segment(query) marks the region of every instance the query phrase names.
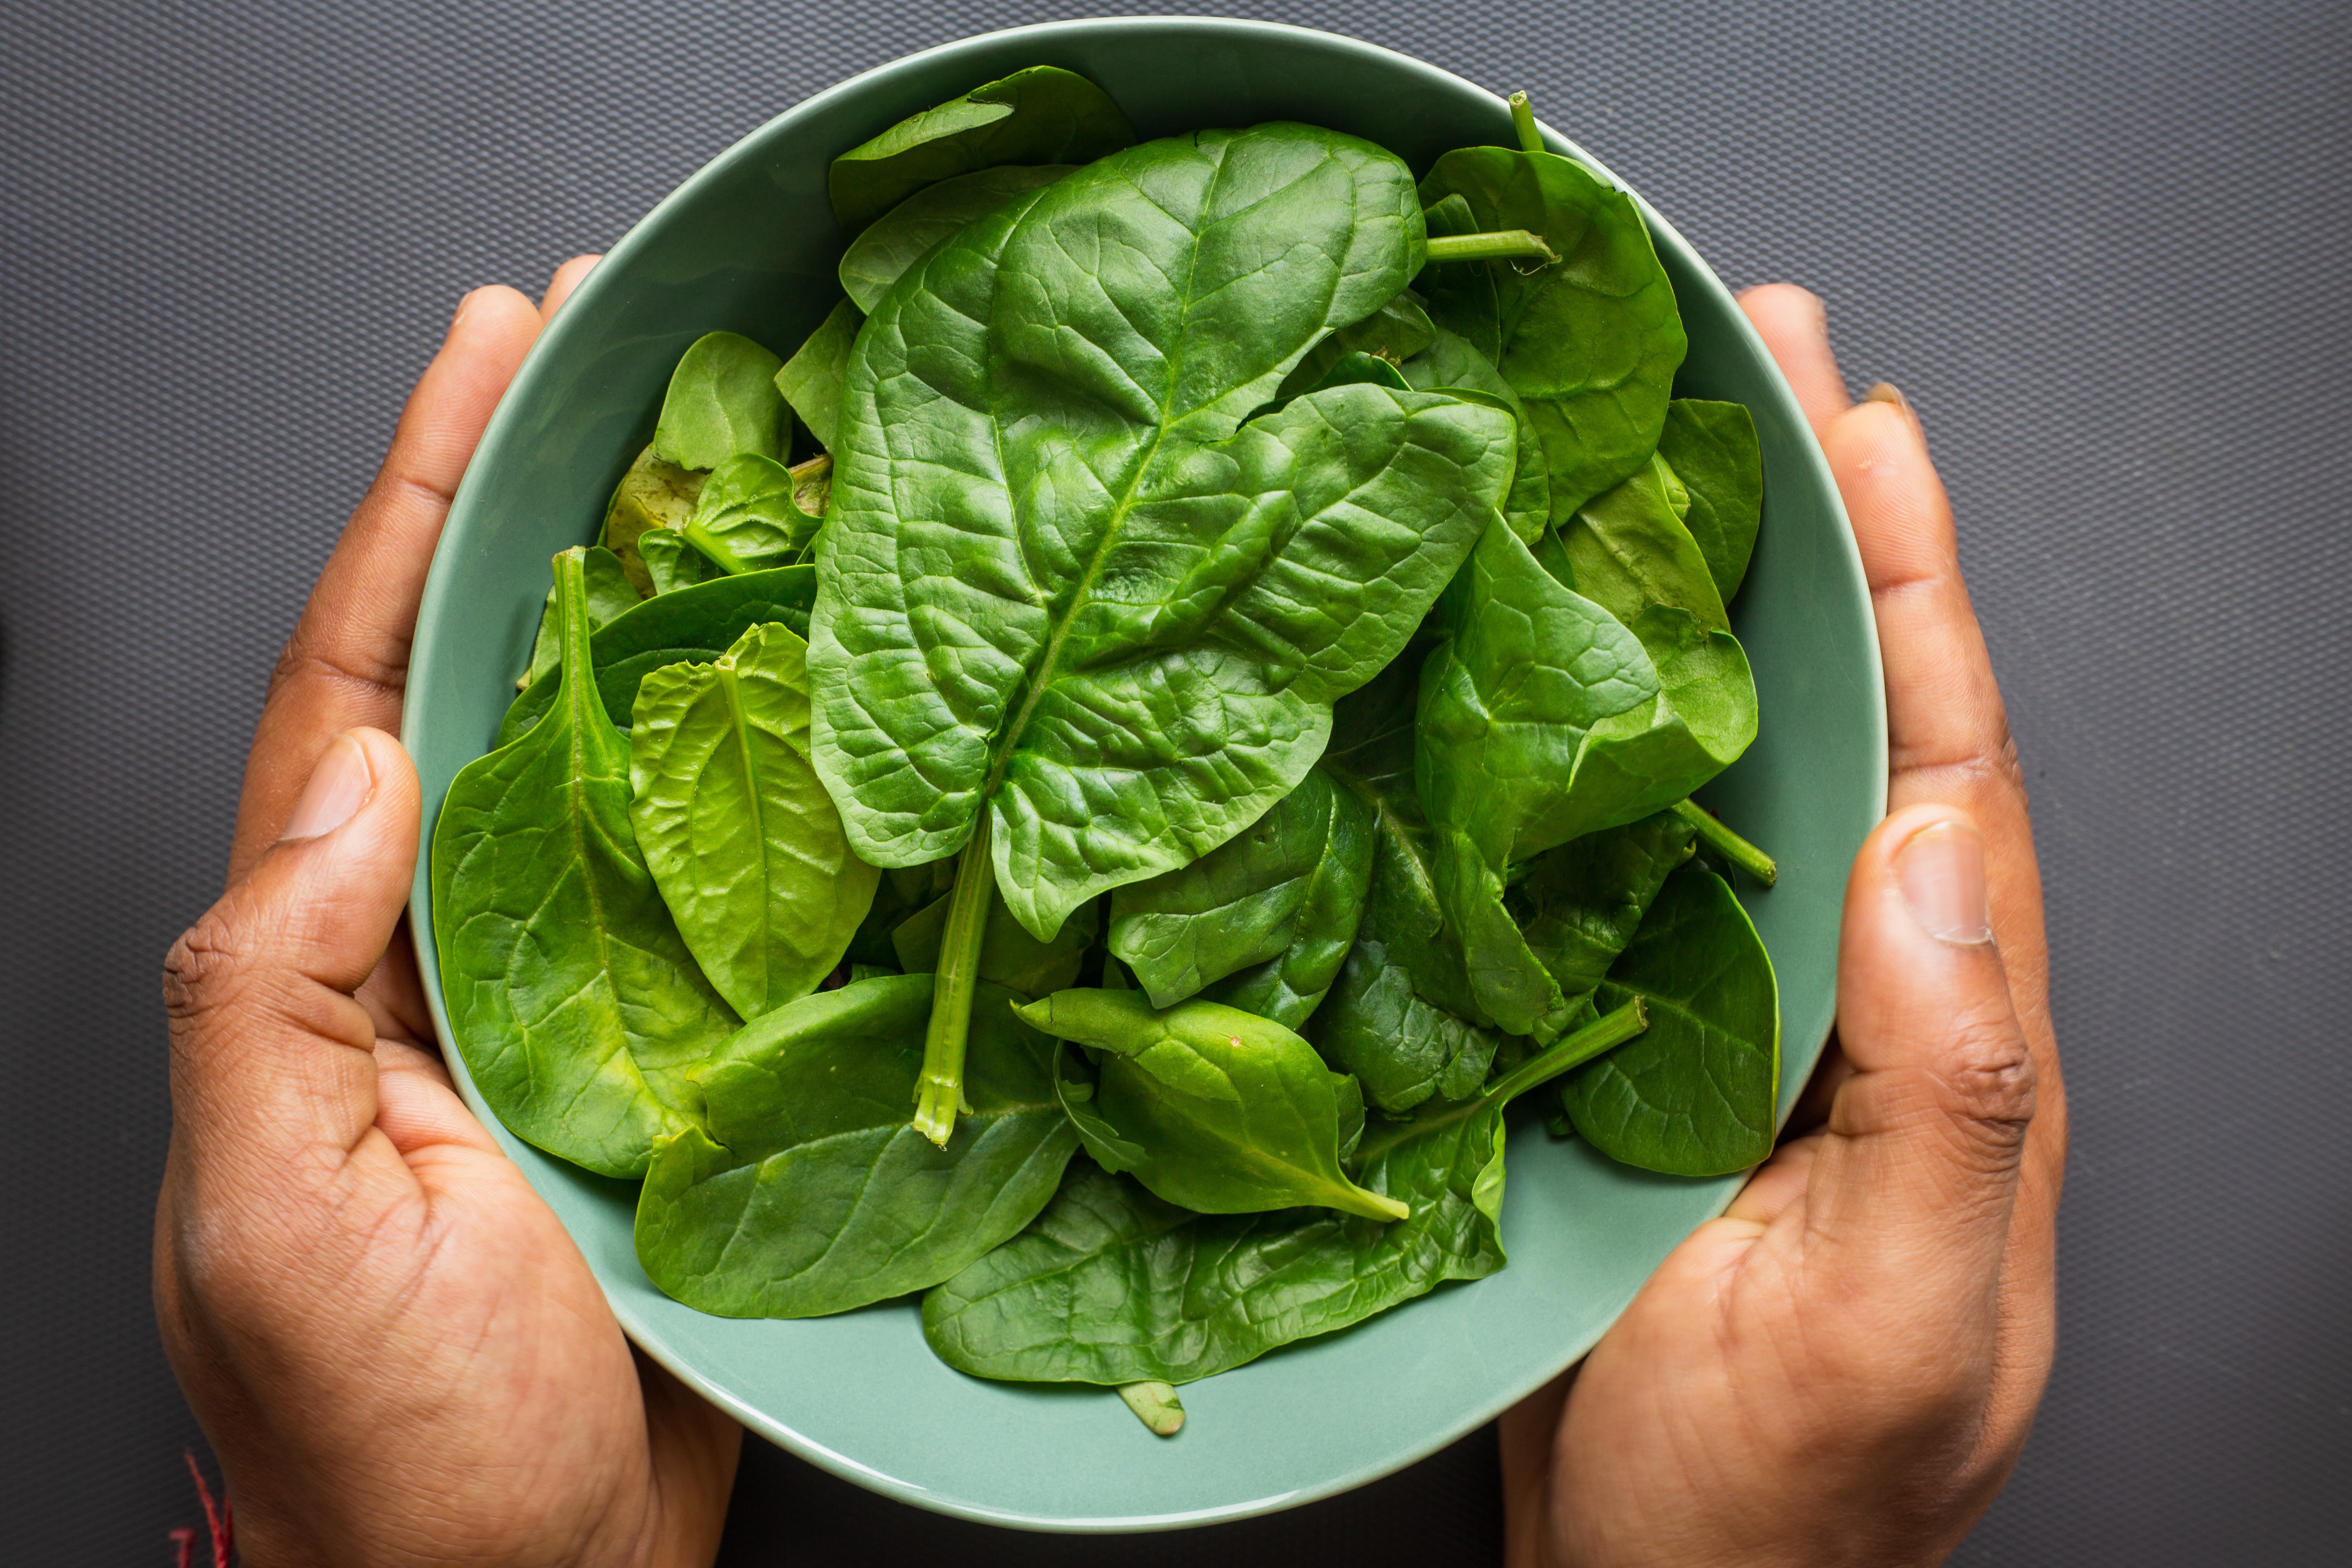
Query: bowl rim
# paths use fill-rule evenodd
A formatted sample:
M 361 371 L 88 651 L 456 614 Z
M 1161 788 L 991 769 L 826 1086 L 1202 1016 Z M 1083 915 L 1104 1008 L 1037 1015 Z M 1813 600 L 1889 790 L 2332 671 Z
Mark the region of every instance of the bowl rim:
M 979 46 L 1146 31 L 1314 40 L 1317 47 L 1378 60 L 1456 91 L 1475 92 L 1507 112 L 1505 98 L 1417 57 L 1331 30 L 1243 17 L 1136 14 L 1043 22 L 968 35 L 887 59 L 806 96 L 748 131 L 676 185 L 614 242 L 536 340 L 485 427 L 476 451 L 501 447 L 538 397 L 555 348 L 593 319 L 603 293 L 628 287 L 623 264 L 653 239 L 662 219 L 747 162 L 760 158 L 765 140 L 779 128 L 862 92 L 871 82 Z M 680 1381 L 757 1435 L 832 1474 L 902 1503 L 984 1524 L 1051 1532 L 1116 1533 L 1151 1531 L 1229 1521 L 1288 1509 L 1354 1489 L 1417 1462 L 1492 1420 L 1526 1395 L 1505 1390 L 1393 1461 L 1367 1464 L 1280 1495 L 1179 1513 L 1079 1519 L 1024 1513 L 937 1494 L 827 1447 L 709 1380 L 598 1273 L 598 1284 L 628 1341 Z M 1777 362 L 1723 281 L 1662 214 L 1590 152 L 1539 120 L 1547 149 L 1580 162 L 1633 198 L 1657 247 L 1719 297 L 1734 331 L 1766 371 L 1769 389 L 1790 427 L 1802 435 L 1795 446 L 1838 522 L 1836 543 L 1858 582 L 1866 583 L 1849 518 L 1823 452 Z M 1867 686 L 1874 693 L 1872 816 L 1885 815 L 1887 751 L 1883 662 L 1875 636 L 1865 640 Z M 428 663 L 456 568 L 436 545 L 414 632 L 414 663 Z M 497 1133 L 504 1131 L 461 1065 L 437 983 L 424 987 L 437 1040 L 469 1110 Z M 412 932 L 431 932 L 430 860 L 438 802 L 420 820 L 420 860 L 409 903 Z M 417 751 L 420 704 L 404 706 L 400 739 L 413 755 Z M 471 464 L 452 497 L 447 516 L 459 516 L 474 478 Z M 1588 1353 L 1606 1326 L 1563 1361 L 1562 1371 Z M 437 982 L 437 965 L 419 946 L 420 966 Z M 1875 621 L 1866 590 L 1861 613 Z

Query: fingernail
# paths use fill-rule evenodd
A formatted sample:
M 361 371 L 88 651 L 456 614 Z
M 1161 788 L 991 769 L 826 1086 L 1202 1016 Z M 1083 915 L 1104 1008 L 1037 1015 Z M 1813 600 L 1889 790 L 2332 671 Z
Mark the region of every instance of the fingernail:
M 1890 382 L 1881 381 L 1871 386 L 1865 395 L 1865 400 L 1891 405 L 1900 412 L 1916 426 L 1919 424 L 1916 410 L 1904 394 Z
M 363 748 L 349 734 L 340 734 L 330 743 L 315 768 L 282 834 L 280 841 L 310 838 L 329 834 L 351 819 L 363 804 L 372 786 L 372 775 Z
M 1991 941 L 1981 839 L 1973 824 L 1960 818 L 1934 824 L 1913 836 L 1898 851 L 1895 870 L 1906 904 L 1927 932 L 1940 941 L 1969 946 Z

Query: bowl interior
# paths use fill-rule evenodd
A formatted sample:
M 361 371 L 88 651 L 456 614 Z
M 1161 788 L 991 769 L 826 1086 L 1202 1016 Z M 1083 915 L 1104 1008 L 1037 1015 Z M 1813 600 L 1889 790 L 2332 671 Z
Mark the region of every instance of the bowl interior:
M 653 1289 L 632 1252 L 633 1184 L 594 1177 L 526 1146 L 498 1126 L 449 1048 L 458 1087 L 572 1230 L 635 1342 L 755 1431 L 834 1472 L 906 1501 L 971 1518 L 1050 1530 L 1158 1529 L 1269 1511 L 1360 1484 L 1433 1452 L 1531 1391 L 1589 1349 L 1672 1245 L 1726 1205 L 1739 1182 L 1667 1179 L 1620 1167 L 1524 1120 L 1510 1134 L 1504 1271 L 1185 1389 L 1190 1423 L 1175 1440 L 1155 1438 L 1108 1392 L 987 1384 L 950 1371 L 926 1349 L 911 1300 L 805 1321 L 729 1321 L 687 1310 Z M 679 188 L 615 247 L 538 342 L 491 425 L 454 505 L 424 596 L 403 733 L 425 784 L 426 839 L 452 775 L 487 749 L 530 647 L 554 551 L 593 539 L 610 488 L 645 438 L 675 359 L 701 332 L 733 328 L 788 354 L 840 294 L 833 270 L 842 242 L 824 194 L 829 159 L 908 114 L 1018 68 L 1045 62 L 1086 73 L 1115 96 L 1144 136 L 1287 118 L 1353 132 L 1391 148 L 1420 170 L 1452 146 L 1514 140 L 1502 100 L 1432 67 L 1350 39 L 1265 24 L 1202 18 L 1061 23 L 971 38 L 898 61 L 810 99 L 754 132 Z M 1747 404 L 1763 436 L 1767 512 L 1751 574 L 1732 615 L 1759 683 L 1763 731 L 1749 753 L 1706 792 L 1708 803 L 1780 860 L 1776 889 L 1740 889 L 1779 969 L 1784 1019 L 1783 1114 L 1815 1062 L 1832 1018 L 1839 908 L 1846 866 L 1885 806 L 1885 737 L 1876 641 L 1860 565 L 1828 471 L 1790 394 L 1723 286 L 1663 219 L 1643 207 L 1679 297 L 1691 343 L 1677 391 Z M 436 1026 L 449 1043 L 433 949 L 427 864 L 421 856 L 411 914 Z

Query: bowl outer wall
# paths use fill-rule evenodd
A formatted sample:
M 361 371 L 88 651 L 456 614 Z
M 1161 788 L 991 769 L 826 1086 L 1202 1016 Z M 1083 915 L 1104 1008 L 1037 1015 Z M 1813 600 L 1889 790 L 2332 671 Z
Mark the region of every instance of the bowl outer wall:
M 834 1473 L 903 1501 L 982 1521 L 1066 1532 L 1162 1530 L 1273 1511 L 1358 1486 L 1426 1457 L 1530 1393 L 1590 1349 L 1673 1245 L 1727 1205 L 1742 1178 L 1687 1181 L 1629 1170 L 1517 1116 L 1509 1141 L 1505 1270 L 1183 1389 L 1190 1422 L 1177 1439 L 1156 1438 L 1108 1390 L 990 1383 L 952 1372 L 928 1351 L 913 1300 L 798 1322 L 711 1318 L 662 1297 L 639 1268 L 632 1246 L 635 1184 L 593 1176 L 520 1142 L 488 1110 L 455 1048 L 440 992 L 430 905 L 431 829 L 453 775 L 487 748 L 531 646 L 552 552 L 593 538 L 611 487 L 645 438 L 676 356 L 702 331 L 729 327 L 789 353 L 840 295 L 832 267 L 842 242 L 824 194 L 829 159 L 908 114 L 1016 68 L 1048 62 L 1089 75 L 1121 102 L 1143 137 L 1286 117 L 1367 135 L 1422 170 L 1451 146 L 1515 142 L 1503 100 L 1436 68 L 1362 42 L 1284 25 L 1200 18 L 1131 18 L 1040 25 L 961 40 L 891 62 L 806 100 L 746 137 L 677 189 L 614 247 L 542 334 L 499 406 L 455 499 L 423 596 L 403 729 L 427 804 L 410 914 L 432 1016 L 457 1089 L 575 1237 L 630 1338 L 749 1428 Z M 1782 1117 L 1816 1063 L 1832 1022 L 1839 916 L 1847 866 L 1886 802 L 1883 677 L 1863 568 L 1828 468 L 1792 394 L 1723 284 L 1654 210 L 1642 204 L 1692 339 L 1676 393 L 1742 401 L 1757 416 L 1766 467 L 1765 524 L 1733 621 L 1754 666 L 1763 720 L 1759 742 L 1701 797 L 1780 859 L 1780 885 L 1739 889 L 1778 966 L 1783 1011 Z M 1549 130 L 1553 150 L 1601 166 Z

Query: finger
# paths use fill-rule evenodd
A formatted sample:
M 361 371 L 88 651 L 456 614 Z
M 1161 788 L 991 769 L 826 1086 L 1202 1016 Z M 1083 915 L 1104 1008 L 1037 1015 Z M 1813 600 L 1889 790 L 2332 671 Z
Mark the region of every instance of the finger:
M 731 1416 L 709 1403 L 633 1345 L 640 1379 L 655 1481 L 674 1563 L 708 1563 L 717 1555 L 740 1452 L 743 1429 Z
M 1948 806 L 1919 805 L 1894 814 L 1867 839 L 1850 877 L 1838 963 L 1839 1037 L 1853 1071 L 1838 1094 L 1804 1194 L 1807 1256 L 1826 1258 L 1843 1279 L 1916 1304 L 1923 1291 L 1958 1315 L 1980 1309 L 1989 1335 L 2028 1129 L 2035 1113 L 2035 1067 L 2015 1010 L 1990 921 L 1981 840 L 1970 817 Z
M 239 877 L 278 836 L 305 782 L 335 733 L 360 726 L 397 729 L 413 629 L 426 573 L 452 497 L 489 417 L 540 329 L 539 310 L 516 289 L 494 287 L 474 290 L 459 306 L 444 343 L 404 408 L 384 465 L 350 521 L 278 661 L 250 753 L 232 850 L 231 878 Z
M 541 301 L 539 309 L 542 321 L 550 321 L 572 292 L 601 259 L 601 255 L 591 253 L 574 257 L 561 265 L 553 274 Z
M 1540 1568 L 1553 1452 L 1564 1408 L 1579 1368 L 1571 1367 L 1507 1410 L 1496 1421 L 1506 1521 L 1505 1568 Z
M 1726 1210 L 1724 1219 L 1759 1226 L 1768 1226 L 1805 1192 L 1822 1138 L 1817 1134 L 1791 1141 L 1780 1147 L 1764 1165 L 1757 1170 Z
M 1765 342 L 1819 437 L 1827 423 L 1852 405 L 1829 342 L 1825 308 L 1821 299 L 1809 291 L 1784 282 L 1752 287 L 1738 295 L 1738 303 Z
M 166 961 L 163 988 L 170 1026 L 175 1142 L 199 1167 L 270 1185 L 299 1172 L 337 1168 L 372 1126 L 377 1109 L 376 1032 L 354 992 L 376 967 L 407 898 L 417 850 L 418 784 L 406 754 L 388 734 L 362 729 L 334 738 L 289 816 L 286 837 L 177 942 Z

